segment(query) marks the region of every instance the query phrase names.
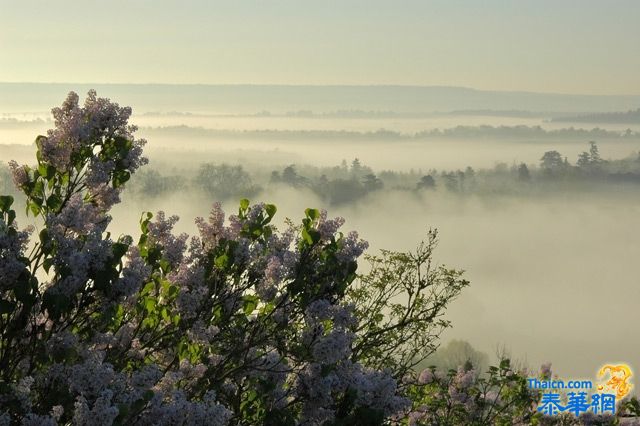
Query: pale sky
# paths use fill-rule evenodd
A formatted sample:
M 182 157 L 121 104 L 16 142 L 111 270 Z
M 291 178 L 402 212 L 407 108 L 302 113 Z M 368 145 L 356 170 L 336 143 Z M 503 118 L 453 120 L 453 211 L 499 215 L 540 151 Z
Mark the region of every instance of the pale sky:
M 0 82 L 265 84 L 377 84 L 462 86 L 480 89 L 590 94 L 640 94 L 640 0 L 570 0 L 385 1 L 373 0 L 351 1 L 260 1 L 254 0 L 210 1 L 129 0 L 125 1 L 67 0 L 0 0 Z

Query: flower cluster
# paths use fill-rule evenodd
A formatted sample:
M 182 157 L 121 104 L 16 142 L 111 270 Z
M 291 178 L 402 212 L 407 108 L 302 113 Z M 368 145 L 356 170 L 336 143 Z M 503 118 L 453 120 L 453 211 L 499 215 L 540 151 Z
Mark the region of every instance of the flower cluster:
M 98 98 L 95 91 L 90 90 L 83 108 L 79 106 L 79 96 L 72 91 L 60 107 L 52 108 L 52 113 L 55 123 L 55 128 L 48 131 L 47 136 L 38 138 L 43 160 L 60 170 L 65 170 L 73 165 L 73 156 L 84 148 L 103 141 L 101 139 L 119 137 L 134 141 L 133 134 L 137 129 L 127 124 L 131 113 L 131 107 L 121 107 L 105 98 Z M 133 170 L 146 162 L 141 159 L 142 147 L 145 141 L 141 140 L 133 145 L 135 149 L 131 150 L 124 159 L 128 169 Z M 88 183 L 97 180 L 89 178 Z

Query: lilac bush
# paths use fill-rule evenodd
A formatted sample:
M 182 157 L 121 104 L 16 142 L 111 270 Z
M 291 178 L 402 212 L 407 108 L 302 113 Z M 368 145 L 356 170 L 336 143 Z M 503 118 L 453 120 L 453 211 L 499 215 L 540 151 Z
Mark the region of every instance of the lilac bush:
M 486 375 L 476 371 L 471 363 L 461 366 L 457 370 L 441 371 L 431 366 L 420 373 L 417 383 L 412 384 L 408 392 L 413 402 L 413 407 L 408 416 L 408 424 L 413 426 L 438 424 L 443 425 L 473 424 L 480 425 L 516 425 L 539 424 L 543 417 L 537 410 L 541 392 L 527 388 L 527 376 L 531 375 L 525 370 L 518 371 L 512 367 L 508 359 L 503 359 L 498 366 L 491 366 Z
M 508 358 L 502 357 L 498 366 L 492 366 L 485 372 L 476 371 L 474 365 L 469 361 L 455 369 L 444 371 L 432 366 L 423 370 L 419 375 L 417 381 L 411 383 L 405 394 L 412 402 L 412 407 L 403 421 L 410 426 L 435 425 L 541 425 L 584 425 L 593 426 L 616 425 L 639 425 L 640 405 L 636 397 L 626 398 L 616 403 L 615 414 L 605 413 L 583 412 L 578 416 L 567 411 L 551 416 L 543 414 L 539 409 L 544 390 L 529 388 L 527 378 L 536 377 L 540 380 L 559 380 L 552 372 L 550 363 L 543 364 L 538 372 L 522 367 L 515 368 Z
M 281 232 L 272 223 L 277 207 L 242 200 L 237 213 L 226 217 L 219 204 L 214 204 L 209 218 L 196 218 L 198 236 L 174 233 L 177 216 L 142 214 L 139 237 L 111 236 L 109 209 L 117 202 L 126 182 L 147 161 L 142 155 L 143 140 L 134 138 L 136 128 L 128 124 L 131 110 L 90 93 L 82 107 L 76 94 L 71 92 L 61 107 L 53 109 L 55 128 L 36 140 L 36 165 L 10 164 L 15 185 L 25 195 L 27 212 L 39 222 L 38 229 L 22 229 L 17 225 L 12 196 L 0 196 L 0 424 L 148 425 L 261 424 L 288 425 L 406 423 L 412 404 L 412 386 L 419 378 L 413 368 L 434 350 L 438 334 L 448 323 L 440 318 L 447 304 L 468 284 L 458 271 L 430 264 L 436 233 L 413 254 L 386 252 L 380 257 L 368 256 L 371 266 L 369 273 L 357 275 L 357 260 L 368 247 L 355 232 L 344 234 L 340 231 L 345 219 L 328 219 L 326 212 L 308 208 L 300 225 L 290 224 Z

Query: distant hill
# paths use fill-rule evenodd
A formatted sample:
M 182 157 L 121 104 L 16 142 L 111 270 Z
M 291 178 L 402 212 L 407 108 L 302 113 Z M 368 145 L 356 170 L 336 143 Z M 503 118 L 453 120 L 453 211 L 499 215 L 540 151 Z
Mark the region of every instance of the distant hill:
M 640 108 L 623 112 L 619 112 L 601 113 L 581 115 L 576 116 L 560 117 L 553 118 L 551 121 L 556 122 L 578 122 L 601 123 L 632 124 L 640 124 Z
M 282 141 L 288 140 L 297 142 L 311 140 L 364 141 L 362 142 L 384 141 L 442 139 L 493 140 L 505 139 L 518 140 L 576 140 L 582 143 L 586 140 L 601 140 L 640 139 L 640 132 L 618 132 L 597 128 L 588 130 L 571 128 L 546 130 L 539 126 L 501 126 L 497 127 L 485 125 L 479 126 L 457 126 L 452 128 L 427 130 L 413 133 L 404 133 L 382 129 L 370 132 L 339 130 L 252 130 L 210 129 L 180 125 L 178 126 L 152 127 L 143 127 L 139 130 L 143 136 L 156 138 L 162 136 L 176 138 L 223 139 L 227 140 L 238 139 L 269 139 Z
M 459 87 L 395 86 L 295 86 L 273 85 L 196 85 L 30 83 L 0 83 L 0 113 L 48 111 L 52 105 L 60 105 L 68 91 L 73 90 L 82 95 L 94 87 L 100 96 L 108 97 L 124 105 L 131 105 L 137 113 L 156 111 L 179 111 L 197 113 L 218 113 L 251 114 L 261 111 L 283 114 L 290 111 L 308 110 L 320 113 L 343 110 L 388 111 L 399 113 L 421 113 L 444 112 L 459 110 L 486 110 L 543 112 L 552 111 L 563 114 L 572 114 L 621 111 L 636 108 L 640 103 L 640 96 L 616 96 L 576 95 L 516 92 L 485 91 Z

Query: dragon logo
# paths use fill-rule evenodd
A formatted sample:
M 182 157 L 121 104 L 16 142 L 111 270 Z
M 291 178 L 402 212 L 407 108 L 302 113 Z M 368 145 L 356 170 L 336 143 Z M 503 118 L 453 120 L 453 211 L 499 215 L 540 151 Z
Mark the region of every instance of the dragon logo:
M 621 399 L 629 393 L 634 386 L 628 382 L 632 376 L 632 372 L 629 366 L 625 364 L 615 365 L 608 365 L 603 366 L 598 373 L 598 378 L 604 377 L 609 372 L 609 379 L 605 382 L 598 385 L 597 388 L 600 392 L 614 393 L 617 399 Z

